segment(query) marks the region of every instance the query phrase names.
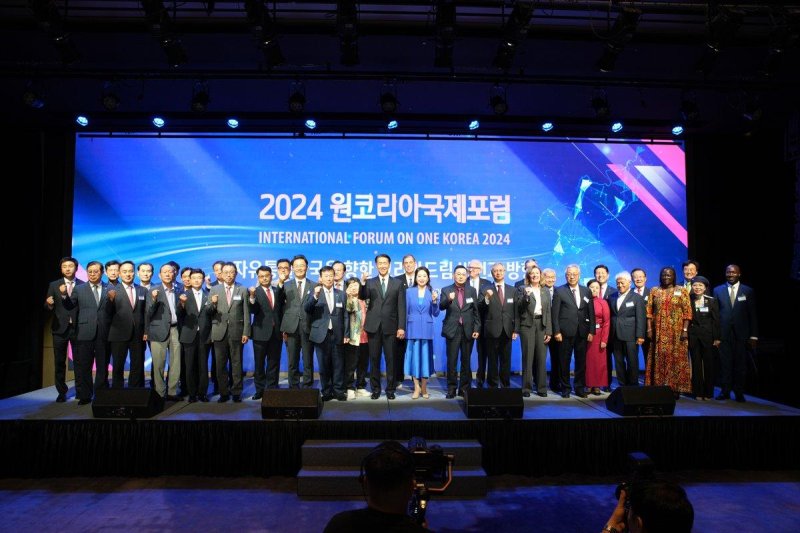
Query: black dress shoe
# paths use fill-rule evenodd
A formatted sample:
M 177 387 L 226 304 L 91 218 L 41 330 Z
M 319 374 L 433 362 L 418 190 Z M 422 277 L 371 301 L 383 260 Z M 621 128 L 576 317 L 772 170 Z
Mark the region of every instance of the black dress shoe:
M 395 393 L 393 392 L 387 392 L 386 395 L 387 399 L 390 400 L 394 400 L 395 398 Z
M 460 397 L 464 397 L 464 391 L 462 390 L 458 390 L 456 394 L 456 395 Z
M 735 395 L 735 401 L 741 403 L 747 402 L 746 401 L 744 394 L 738 393 L 736 394 Z
M 181 398 L 177 396 L 171 395 L 167 395 L 165 399 L 168 401 L 171 401 L 176 402 L 181 400 Z
M 476 380 L 475 386 L 477 387 L 475 388 L 483 388 L 484 382 L 485 381 L 480 380 Z
M 198 397 L 198 399 L 199 401 L 205 403 L 209 402 L 209 399 L 207 395 L 202 395 Z
M 576 392 L 576 395 L 581 398 L 588 398 L 588 394 L 584 391 L 580 392 Z
M 197 401 L 197 397 L 195 396 L 190 395 L 188 398 L 188 403 L 196 403 Z
M 537 396 L 542 397 L 547 397 L 547 393 L 543 392 L 536 392 Z
M 261 400 L 263 397 L 263 393 L 257 393 L 250 399 L 255 400 Z
M 233 395 L 233 402 L 236 403 L 241 403 L 242 401 L 241 395 Z
M 570 398 L 570 392 L 562 392 L 561 395 L 562 398 Z
M 219 399 L 216 401 L 219 403 L 223 403 L 227 402 L 230 398 L 230 396 L 228 395 L 220 395 Z
M 90 404 L 92 400 L 90 399 L 81 399 L 78 401 L 78 405 L 81 406 L 85 405 Z
M 524 396 L 522 397 L 526 397 L 526 398 L 531 396 L 531 393 L 528 391 L 523 391 L 522 395 Z
M 455 392 L 453 391 L 448 391 L 446 394 L 446 399 L 451 399 L 455 398 Z
M 380 395 L 380 392 L 378 391 L 374 392 L 372 392 L 371 397 L 372 400 L 376 400 L 379 399 Z
M 336 396 L 336 400 L 339 401 L 347 401 L 347 395 L 345 394 L 341 394 Z
M 334 397 L 334 395 L 330 394 L 324 394 L 326 395 L 322 395 L 322 401 L 325 402 L 332 400 Z
M 66 400 L 66 393 L 59 393 L 55 401 L 58 403 L 64 403 Z

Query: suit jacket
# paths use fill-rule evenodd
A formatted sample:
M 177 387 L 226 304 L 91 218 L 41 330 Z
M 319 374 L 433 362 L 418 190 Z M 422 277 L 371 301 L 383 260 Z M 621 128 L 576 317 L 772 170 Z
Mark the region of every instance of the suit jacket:
M 708 341 L 721 340 L 721 335 L 719 309 L 719 303 L 716 298 L 708 296 L 703 296 L 703 305 L 697 307 L 697 300 L 692 300 L 692 319 L 690 323 L 688 332 L 690 338 L 701 338 Z
M 211 324 L 209 317 L 205 310 L 208 304 L 208 295 L 206 291 L 201 289 L 201 301 L 199 309 L 191 288 L 186 294 L 188 299 L 182 307 L 179 302 L 176 310 L 180 327 L 180 334 L 179 339 L 181 343 L 189 344 L 194 342 L 199 334 L 201 344 L 207 344 L 209 339 Z
M 617 306 L 620 295 L 618 291 L 614 293 L 608 298 L 612 334 L 612 338 L 627 342 L 634 341 L 638 338 L 646 339 L 646 328 L 647 324 L 646 313 L 646 306 L 644 298 L 634 292 L 631 287 L 625 295 L 619 310 L 617 310 Z
M 62 277 L 49 284 L 47 291 L 46 297 L 53 297 L 54 302 L 52 310 L 53 314 L 53 318 L 51 322 L 51 329 L 54 334 L 64 334 L 68 328 L 71 319 L 73 324 L 77 324 L 77 308 L 69 309 L 66 308 L 59 289 L 61 285 L 65 284 L 65 278 Z M 73 292 L 79 285 L 85 282 L 76 278 L 74 280 Z
M 168 339 L 172 320 L 171 312 L 166 292 L 163 283 L 159 283 L 151 285 L 151 289 L 146 299 L 147 303 L 147 307 L 145 313 L 145 332 L 147 333 L 149 341 L 163 342 Z M 179 292 L 176 284 L 173 284 L 175 311 L 177 316 L 180 305 L 179 299 L 181 292 Z M 152 291 L 158 291 L 156 301 L 153 301 L 152 295 Z
M 310 321 L 310 328 L 309 339 L 315 343 L 322 343 L 328 334 L 329 324 L 331 325 L 335 344 L 343 344 L 345 337 L 349 337 L 349 319 L 346 315 L 345 307 L 346 301 L 346 296 L 344 292 L 333 288 L 333 312 L 330 311 L 323 289 L 320 291 L 318 299 L 314 297 L 313 292 L 307 296 L 304 305 L 304 310 L 308 313 Z
M 226 337 L 238 339 L 243 336 L 250 336 L 251 332 L 249 301 L 249 294 L 247 289 L 239 283 L 235 282 L 232 289 L 230 306 L 228 305 L 224 283 L 213 287 L 210 291 L 206 311 L 211 317 L 211 333 L 210 340 L 216 342 L 223 341 Z M 211 299 L 215 294 L 219 297 L 216 305 L 211 303 Z
M 101 293 L 99 305 L 95 298 L 89 282 L 74 287 L 71 295 L 63 300 L 64 305 L 68 310 L 77 309 L 77 341 L 107 340 L 109 323 L 106 307 L 109 303 L 107 296 L 108 289 L 105 283 L 100 282 Z
M 297 279 L 290 279 L 285 282 L 280 296 L 283 315 L 280 327 L 281 331 L 286 333 L 293 334 L 297 332 L 299 326 L 304 332 L 308 333 L 310 324 L 303 306 L 304 301 L 311 292 L 316 284 L 305 277 L 303 287 L 303 295 L 298 294 Z
M 514 298 L 515 300 L 515 325 L 517 333 L 521 327 L 533 327 L 535 323 L 534 313 L 535 309 L 535 300 L 525 293 L 524 286 L 520 286 L 516 290 Z M 552 306 L 548 289 L 543 286 L 539 286 L 539 296 L 541 303 L 541 310 L 542 314 L 541 319 L 545 328 L 545 335 L 552 336 Z
M 404 289 L 408 289 L 410 287 L 414 287 L 416 286 L 412 279 L 412 285 L 408 285 L 407 280 L 407 278 L 405 272 L 403 274 L 393 277 L 396 279 L 400 281 L 401 281 L 403 290 Z
M 417 286 L 406 289 L 406 295 L 405 299 L 406 303 L 407 324 L 406 335 L 407 339 L 434 339 L 434 317 L 439 316 L 440 310 L 437 302 L 432 302 L 432 295 L 430 290 L 425 290 L 422 303 L 420 304 Z
M 264 288 L 257 286 L 255 293 L 255 302 L 250 305 L 250 312 L 252 315 L 252 324 L 251 333 L 254 341 L 267 341 L 271 339 L 273 335 L 280 333 L 280 328 L 283 317 L 283 288 L 277 287 L 268 287 L 272 294 L 273 305 L 271 307 Z
M 478 300 L 484 299 L 483 298 L 486 290 L 492 289 L 494 285 L 490 280 L 483 278 L 479 278 L 479 290 L 477 290 L 478 296 Z M 488 309 L 487 307 L 479 305 L 478 310 L 480 316 L 481 322 L 481 328 L 483 328 L 485 324 L 486 316 Z M 469 286 L 472 286 L 472 278 L 468 276 L 466 284 Z M 480 333 L 483 333 L 483 329 L 481 329 Z
M 643 294 L 639 296 L 644 300 L 645 304 L 647 304 L 647 300 L 648 301 L 651 288 L 646 286 L 643 290 Z M 630 289 L 630 290 L 635 292 L 636 288 L 636 287 L 632 285 Z
M 129 341 L 135 338 L 142 339 L 145 328 L 145 314 L 147 293 L 146 289 L 134 284 L 133 289 L 135 306 L 131 307 L 128 292 L 121 282 L 115 290 L 116 294 L 114 301 L 107 304 L 106 309 L 110 323 L 108 340 L 112 342 L 122 342 Z
M 380 327 L 384 335 L 394 335 L 398 329 L 406 330 L 406 304 L 405 300 L 406 292 L 401 281 L 389 276 L 385 296 L 381 292 L 380 276 L 376 276 L 367 280 L 360 288 L 359 299 L 369 300 L 368 309 L 364 329 L 367 333 L 372 334 L 376 333 Z
M 439 305 L 440 310 L 446 310 L 446 314 L 442 327 L 442 336 L 449 340 L 459 339 L 462 332 L 469 338 L 473 333 L 481 331 L 481 321 L 478 309 L 478 295 L 474 288 L 468 285 L 464 286 L 464 301 L 462 306 L 459 306 L 457 294 L 452 301 L 448 295 L 452 292 L 456 292 L 456 286 L 453 284 L 446 287 L 440 292 Z M 462 323 L 458 323 L 460 318 Z
M 580 301 L 580 307 L 577 306 L 569 285 L 565 284 L 555 289 L 552 307 L 553 335 L 560 333 L 567 338 L 576 336 L 585 337 L 590 333 L 594 333 L 595 318 L 591 292 L 586 286 L 578 286 Z
M 503 283 L 503 300 L 501 301 L 497 290 L 496 283 L 492 283 L 487 290 L 493 290 L 494 292 L 487 305 L 484 297 L 479 298 L 479 307 L 485 308 L 485 319 L 481 316 L 484 335 L 494 338 L 499 338 L 504 331 L 510 338 L 516 330 L 515 323 L 514 287 L 507 283 Z
M 713 296 L 717 299 L 719 306 L 721 334 L 721 340 L 746 340 L 752 337 L 758 337 L 758 327 L 755 291 L 749 286 L 739 283 L 736 299 L 732 307 L 730 300 L 728 283 L 716 287 L 713 292 Z

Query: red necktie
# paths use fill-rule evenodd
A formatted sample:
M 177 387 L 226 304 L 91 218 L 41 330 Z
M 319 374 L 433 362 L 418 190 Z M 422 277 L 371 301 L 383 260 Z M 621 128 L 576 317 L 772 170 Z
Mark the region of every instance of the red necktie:
M 270 308 L 274 308 L 274 306 L 272 296 L 271 288 L 267 287 L 268 288 L 265 288 L 266 293 L 270 306 Z
M 126 288 L 128 289 L 128 294 L 129 298 L 132 308 L 135 308 L 135 299 L 133 291 L 133 287 L 134 286 L 130 285 Z
M 226 297 L 228 306 L 230 306 L 231 302 L 231 296 L 232 298 L 231 291 L 231 287 L 227 286 L 226 287 Z
M 67 292 L 68 296 L 71 296 L 72 291 L 74 282 L 70 281 L 69 280 L 66 284 Z
M 502 284 L 497 286 L 498 292 L 498 293 L 500 300 L 500 302 L 501 308 L 504 304 L 504 293 Z

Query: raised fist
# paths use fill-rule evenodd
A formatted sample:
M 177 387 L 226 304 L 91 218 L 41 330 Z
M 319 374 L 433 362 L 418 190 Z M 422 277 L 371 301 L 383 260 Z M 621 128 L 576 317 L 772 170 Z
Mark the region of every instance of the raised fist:
M 219 297 L 217 294 L 215 294 L 211 296 L 211 303 L 215 305 L 218 303 Z
M 361 277 L 361 282 L 364 283 L 367 281 L 368 277 L 368 273 L 366 272 L 362 272 Z
M 456 297 L 456 293 L 454 292 L 450 292 L 448 296 L 450 300 L 455 300 Z
M 61 295 L 66 295 L 67 293 L 66 285 L 65 284 L 61 284 L 59 287 L 59 291 Z
M 249 294 L 251 298 L 255 297 L 256 288 L 255 287 L 251 287 L 247 290 L 249 290 Z
M 322 288 L 321 284 L 314 287 L 314 297 L 317 299 Z
M 185 303 L 188 299 L 187 295 L 184 293 L 180 295 L 179 299 L 181 303 L 181 304 L 185 304 Z
M 485 296 L 487 299 L 491 299 L 494 294 L 493 290 L 489 289 L 485 291 Z
M 157 290 L 153 290 L 151 293 L 153 301 L 155 302 L 156 301 L 158 296 L 158 292 Z
M 110 289 L 107 293 L 108 298 L 111 302 L 115 301 L 116 294 L 116 290 Z

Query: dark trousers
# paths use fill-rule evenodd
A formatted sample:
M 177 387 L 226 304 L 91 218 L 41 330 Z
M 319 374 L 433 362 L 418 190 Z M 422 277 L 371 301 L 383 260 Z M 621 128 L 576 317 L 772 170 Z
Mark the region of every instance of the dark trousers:
M 556 340 L 551 339 L 548 348 L 550 359 L 550 364 L 551 368 L 549 381 L 550 389 L 557 393 L 561 393 L 560 351 L 561 343 L 554 341 Z
M 201 342 L 200 334 L 197 334 L 193 343 L 181 343 L 182 349 L 182 355 L 181 362 L 185 361 L 186 372 L 181 374 L 181 379 L 185 386 L 185 392 L 192 397 L 207 395 L 209 378 L 208 375 L 208 363 L 209 345 Z
M 106 358 L 106 354 L 108 349 L 108 343 L 104 339 L 96 338 L 93 340 L 77 342 L 77 356 L 75 360 L 76 392 L 76 397 L 80 400 L 91 400 L 94 395 L 94 390 L 100 388 L 107 388 L 108 384 L 108 362 Z M 94 385 L 92 381 L 92 367 L 94 363 L 96 370 Z
M 207 365 L 210 371 L 210 380 L 213 384 L 213 391 L 215 394 L 219 392 L 218 383 L 216 372 L 216 362 L 215 352 L 213 344 L 210 344 L 210 351 L 211 363 L 209 366 L 207 360 Z M 207 357 L 208 360 L 208 354 Z
M 562 392 L 569 392 L 571 388 L 570 385 L 570 362 L 574 350 L 575 364 L 575 375 L 573 384 L 575 393 L 585 393 L 585 383 L 587 338 L 579 336 L 572 337 L 562 337 L 559 356 L 560 362 L 560 370 L 561 388 Z
M 723 394 L 728 394 L 732 389 L 735 394 L 743 394 L 746 378 L 746 373 L 747 349 L 746 340 L 737 340 L 731 331 L 730 336 L 728 340 L 722 340 L 719 349 L 720 357 L 721 375 L 720 384 Z
M 639 345 L 634 341 L 623 341 L 614 339 L 613 344 L 613 354 L 618 385 L 621 386 L 637 386 L 639 374 Z
M 498 376 L 499 378 L 499 384 L 505 387 L 510 387 L 510 370 L 512 341 L 510 336 L 504 330 L 499 337 L 490 337 L 486 338 L 486 342 L 488 366 L 488 372 L 487 383 L 490 388 L 494 388 L 498 387 Z
M 715 359 L 715 349 L 711 338 L 704 338 L 690 334 L 689 341 L 689 348 L 691 357 L 692 371 L 692 389 L 694 394 L 701 397 L 712 398 L 714 393 L 715 371 L 714 373 Z
M 241 334 L 237 334 L 231 333 L 229 329 L 222 341 L 214 341 L 214 345 L 216 357 L 216 365 L 219 389 L 221 395 L 226 396 L 230 394 L 237 395 L 241 395 L 243 387 L 242 378 L 242 352 L 243 346 L 241 342 Z M 227 360 L 230 360 L 231 374 L 231 384 L 229 388 L 229 379 L 227 365 Z
M 279 388 L 279 375 L 280 359 L 282 347 L 282 337 L 280 332 L 275 330 L 269 340 L 263 341 L 253 341 L 253 350 L 255 367 L 254 374 L 254 382 L 257 395 L 263 392 L 265 388 Z
M 375 333 L 368 333 L 368 341 L 370 357 L 370 385 L 373 393 L 381 391 L 381 353 L 383 352 L 387 379 L 386 392 L 394 392 L 396 389 L 396 384 L 394 370 L 394 352 L 396 332 L 384 333 L 380 325 Z
M 112 355 L 112 388 L 122 388 L 124 385 L 124 367 L 129 352 L 130 354 L 130 364 L 129 371 L 128 386 L 139 388 L 144 387 L 145 383 L 144 374 L 144 361 L 145 343 L 140 336 L 135 335 L 134 338 L 128 341 L 113 341 L 109 343 Z
M 447 365 L 447 382 L 448 392 L 452 393 L 456 391 L 456 385 L 462 391 L 470 387 L 472 378 L 471 365 L 471 356 L 474 340 L 463 331 L 456 339 L 446 339 Z M 460 361 L 460 374 L 458 371 L 458 365 Z
M 346 388 L 353 390 L 366 388 L 366 379 L 369 360 L 369 348 L 367 343 L 363 343 L 357 346 L 349 344 L 344 345 L 345 361 L 345 378 L 344 383 Z
M 297 331 L 293 333 L 289 333 L 286 341 L 287 351 L 287 363 L 289 388 L 299 388 L 302 376 L 302 387 L 313 387 L 314 377 L 314 364 L 313 360 L 314 354 L 314 344 L 310 341 L 308 333 L 304 331 L 302 326 L 299 326 Z M 303 370 L 301 375 L 299 368 L 301 353 L 302 349 L 302 356 Z
M 345 367 L 343 350 L 339 350 L 342 346 L 335 342 L 335 338 L 332 330 L 328 330 L 326 337 L 322 343 L 314 343 L 314 347 L 319 365 L 320 385 L 321 391 L 323 396 L 334 397 L 347 394 L 344 382 Z
M 522 385 L 523 391 L 530 391 L 534 390 L 539 393 L 547 393 L 546 361 L 547 347 L 544 343 L 545 328 L 542 322 L 541 318 L 535 318 L 533 326 L 521 326 L 520 331 L 522 354 Z
M 396 342 L 393 354 L 394 362 L 394 375 L 397 383 L 402 383 L 405 377 L 404 360 L 405 362 L 405 354 L 407 346 L 407 339 L 397 339 Z
M 52 333 L 54 360 L 55 384 L 58 394 L 66 394 L 68 390 L 66 383 L 66 374 L 68 358 L 68 345 L 72 347 L 73 358 L 77 358 L 77 344 L 75 340 L 76 328 L 72 323 L 65 332 L 61 334 Z
M 476 383 L 477 387 L 482 387 L 484 382 L 487 380 L 487 370 L 488 362 L 487 357 L 489 350 L 487 339 L 482 334 L 478 339 L 474 340 L 474 344 L 477 354 Z
M 182 397 L 188 394 L 187 375 L 187 365 L 185 357 L 181 357 L 179 368 L 180 373 L 179 380 L 178 396 Z

